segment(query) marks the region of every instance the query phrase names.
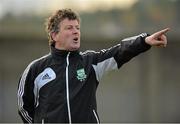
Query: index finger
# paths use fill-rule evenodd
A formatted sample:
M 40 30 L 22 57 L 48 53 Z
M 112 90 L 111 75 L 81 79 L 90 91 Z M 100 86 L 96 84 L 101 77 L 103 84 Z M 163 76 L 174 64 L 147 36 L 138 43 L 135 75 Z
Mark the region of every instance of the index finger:
M 158 36 L 162 35 L 166 33 L 171 29 L 169 28 L 165 28 L 167 29 L 164 29 L 155 33 L 156 36 Z

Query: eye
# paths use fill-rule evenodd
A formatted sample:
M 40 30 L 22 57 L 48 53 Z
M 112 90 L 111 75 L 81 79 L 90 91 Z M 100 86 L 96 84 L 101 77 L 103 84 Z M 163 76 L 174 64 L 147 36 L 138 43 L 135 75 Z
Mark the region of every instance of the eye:
M 80 30 L 80 27 L 76 27 L 77 30 Z
M 68 30 L 72 29 L 72 27 L 67 27 Z
M 66 26 L 65 29 L 70 30 L 72 29 L 72 26 Z

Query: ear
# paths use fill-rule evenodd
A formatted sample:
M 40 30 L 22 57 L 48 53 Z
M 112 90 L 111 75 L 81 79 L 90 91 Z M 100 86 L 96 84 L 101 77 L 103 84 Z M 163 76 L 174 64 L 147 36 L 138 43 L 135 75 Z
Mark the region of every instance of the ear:
M 51 39 L 54 41 L 57 41 L 57 34 L 58 33 L 54 32 L 49 35 L 51 35 Z

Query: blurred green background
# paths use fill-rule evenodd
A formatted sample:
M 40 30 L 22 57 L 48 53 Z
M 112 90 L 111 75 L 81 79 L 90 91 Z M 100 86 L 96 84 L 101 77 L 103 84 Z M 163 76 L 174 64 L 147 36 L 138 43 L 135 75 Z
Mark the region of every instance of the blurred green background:
M 180 13 L 180 0 L 55 0 L 51 1 L 47 0 L 0 0 L 0 123 L 11 122 L 19 123 L 21 120 L 17 113 L 17 96 L 16 98 L 19 77 L 27 66 L 31 61 L 40 57 L 49 52 L 48 42 L 44 24 L 45 19 L 53 12 L 58 9 L 65 8 L 71 8 L 80 13 L 81 19 L 81 31 L 82 35 L 81 40 L 81 50 L 84 51 L 88 49 L 98 50 L 110 47 L 117 44 L 121 40 L 124 38 L 136 35 L 143 32 L 152 33 L 167 27 L 171 27 L 171 31 L 167 33 L 168 39 L 168 46 L 165 48 L 154 48 L 138 56 L 127 63 L 117 71 L 113 71 L 105 75 L 100 83 L 97 93 L 98 110 L 101 122 L 124 122 L 122 123 L 149 122 L 159 123 L 166 122 L 180 122 L 180 101 L 179 97 L 180 91 L 180 56 L 179 52 L 180 46 Z

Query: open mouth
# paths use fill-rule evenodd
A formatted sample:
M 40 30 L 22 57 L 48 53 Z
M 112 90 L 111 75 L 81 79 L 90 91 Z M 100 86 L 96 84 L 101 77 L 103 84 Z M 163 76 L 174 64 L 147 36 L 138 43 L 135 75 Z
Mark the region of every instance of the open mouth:
M 72 40 L 77 41 L 78 41 L 78 37 L 77 37 Z

